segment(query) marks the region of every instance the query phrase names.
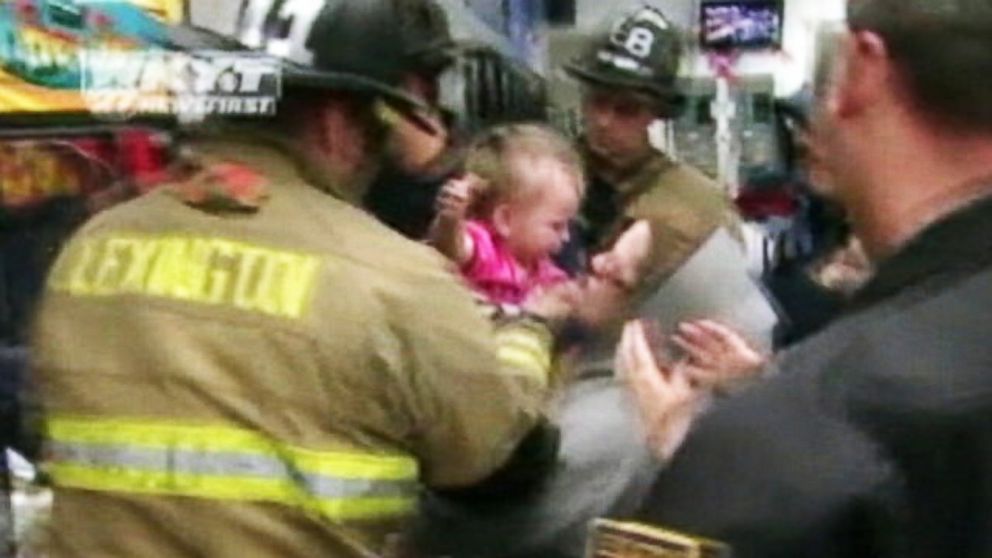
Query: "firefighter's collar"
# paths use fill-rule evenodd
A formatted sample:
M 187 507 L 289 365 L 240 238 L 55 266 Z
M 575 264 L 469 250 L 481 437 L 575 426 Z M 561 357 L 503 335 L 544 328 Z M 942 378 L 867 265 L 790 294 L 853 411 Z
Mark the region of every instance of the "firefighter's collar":
M 186 157 L 192 160 L 199 169 L 221 167 L 221 178 L 234 178 L 236 182 L 244 178 L 247 182 L 246 171 L 262 176 L 266 191 L 271 187 L 284 187 L 290 185 L 305 185 L 316 188 L 349 203 L 353 201 L 332 179 L 306 163 L 286 142 L 273 138 L 263 137 L 256 134 L 248 137 L 214 136 L 202 136 L 187 142 L 185 146 Z M 262 198 L 267 197 L 267 193 L 261 193 Z
M 590 164 L 590 172 L 614 188 L 622 200 L 630 200 L 642 194 L 654 184 L 655 178 L 675 165 L 674 161 L 664 153 L 653 149 L 639 161 L 622 169 L 614 168 L 608 160 L 602 158 L 583 145 L 583 149 Z

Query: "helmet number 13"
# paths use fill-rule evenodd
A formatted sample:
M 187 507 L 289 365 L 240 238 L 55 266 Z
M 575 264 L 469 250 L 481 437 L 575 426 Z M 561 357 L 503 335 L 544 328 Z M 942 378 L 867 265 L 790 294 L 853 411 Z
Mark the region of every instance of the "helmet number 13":
M 321 3 L 304 0 L 243 0 L 239 14 L 238 33 L 242 42 L 252 48 L 263 48 L 270 54 L 283 57 L 292 57 L 293 43 L 301 38 L 295 37 L 298 26 L 315 14 L 312 5 Z

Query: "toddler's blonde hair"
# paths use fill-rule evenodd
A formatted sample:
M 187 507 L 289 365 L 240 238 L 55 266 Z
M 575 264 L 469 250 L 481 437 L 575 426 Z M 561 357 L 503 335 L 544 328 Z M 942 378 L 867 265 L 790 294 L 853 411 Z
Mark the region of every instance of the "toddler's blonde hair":
M 534 159 L 550 159 L 562 165 L 573 178 L 577 196 L 581 199 L 585 192 L 585 174 L 580 156 L 566 138 L 548 127 L 536 124 L 508 124 L 493 127 L 481 133 L 470 145 L 466 155 L 465 166 L 466 171 L 475 174 L 483 180 L 472 207 L 472 214 L 484 215 L 498 204 L 528 196 L 538 192 L 540 187 L 518 177 L 521 171 L 515 162 L 524 157 Z

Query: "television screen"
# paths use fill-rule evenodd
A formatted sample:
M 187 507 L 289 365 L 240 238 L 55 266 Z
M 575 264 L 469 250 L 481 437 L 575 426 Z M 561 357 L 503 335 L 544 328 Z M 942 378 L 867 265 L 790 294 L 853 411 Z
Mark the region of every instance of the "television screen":
M 704 48 L 763 48 L 774 47 L 780 44 L 782 25 L 782 3 L 777 0 L 719 0 L 717 1 L 704 1 L 701 6 L 701 43 Z
M 185 1 L 177 0 L 0 0 L 0 117 L 22 114 L 35 116 L 56 114 L 87 113 L 89 108 L 81 91 L 82 74 L 80 52 L 97 50 L 131 51 L 149 47 L 165 39 L 165 25 L 184 21 L 186 16 Z

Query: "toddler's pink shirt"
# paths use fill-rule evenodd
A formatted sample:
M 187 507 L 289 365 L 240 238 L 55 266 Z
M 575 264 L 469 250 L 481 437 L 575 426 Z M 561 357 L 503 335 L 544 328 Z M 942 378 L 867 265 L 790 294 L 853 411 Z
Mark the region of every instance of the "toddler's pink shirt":
M 550 257 L 539 261 L 533 269 L 527 269 L 513 257 L 503 241 L 487 223 L 477 220 L 468 220 L 465 228 L 473 241 L 474 249 L 473 257 L 462 267 L 462 272 L 474 289 L 484 295 L 492 302 L 500 304 L 521 304 L 535 288 L 548 286 L 568 279 L 567 274 L 553 263 Z

